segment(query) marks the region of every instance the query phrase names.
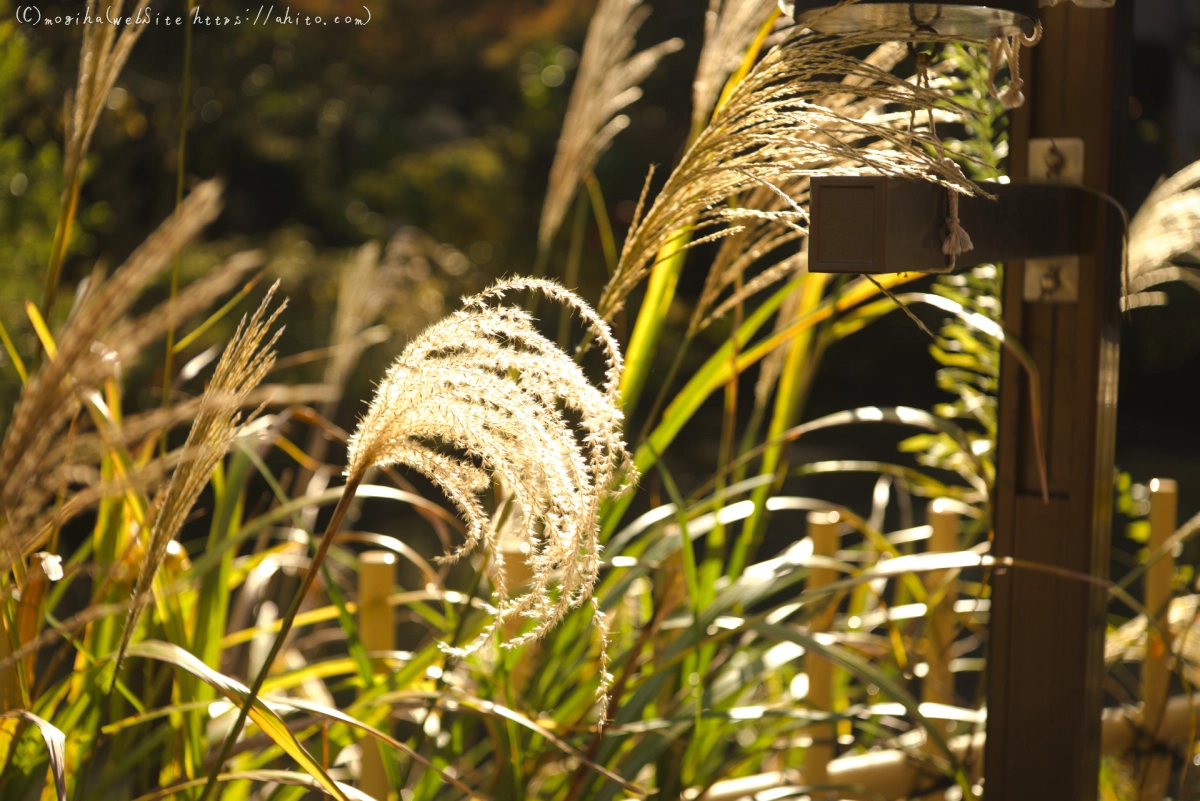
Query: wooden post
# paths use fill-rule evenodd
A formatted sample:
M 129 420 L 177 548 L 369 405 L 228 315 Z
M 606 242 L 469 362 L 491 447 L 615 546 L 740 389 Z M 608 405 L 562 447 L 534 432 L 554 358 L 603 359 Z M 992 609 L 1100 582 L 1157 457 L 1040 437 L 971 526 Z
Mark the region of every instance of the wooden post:
M 360 555 L 358 614 L 359 633 L 364 647 L 368 652 L 395 650 L 395 617 L 388 598 L 394 588 L 397 559 L 394 553 L 386 551 L 368 551 Z M 371 738 L 364 738 L 360 743 L 362 751 L 362 768 L 359 786 L 362 791 L 379 801 L 387 801 L 390 789 L 379 745 Z
M 1043 501 L 1026 379 L 1016 360 L 1005 354 L 1002 362 L 993 553 L 1101 577 L 1107 577 L 1111 521 L 1120 313 L 1122 223 L 1117 212 L 1097 195 L 1094 218 L 1085 222 L 1075 301 L 1052 303 L 1024 300 L 1025 263 L 1005 264 L 1004 327 L 1030 352 L 1039 372 L 1049 502 Z M 1063 577 L 1016 568 L 993 573 L 987 690 L 988 722 L 984 789 L 989 801 L 1095 801 L 1098 785 L 1106 597 L 1101 587 Z M 1020 67 L 1029 100 L 1011 118 L 1011 175 L 1018 180 L 1044 170 L 1028 160 L 1030 137 L 1079 137 L 1084 143 L 1083 185 L 1119 197 L 1124 132 L 1127 124 L 1129 48 L 1133 2 L 1119 2 L 1110 9 L 1081 8 L 1069 2 L 1041 10 L 1044 32 L 1041 44 L 1020 54 Z
M 806 750 L 804 766 L 805 781 L 809 786 L 828 783 L 828 765 L 835 755 L 837 733 L 835 724 L 831 722 L 812 726 L 809 731 L 813 743 Z M 811 709 L 830 713 L 833 708 L 833 664 L 811 651 L 805 655 L 805 668 L 809 681 L 807 698 Z M 835 512 L 810 512 L 807 517 L 808 536 L 813 540 L 813 556 L 835 557 L 840 541 L 839 526 L 840 515 Z M 808 590 L 818 589 L 834 582 L 837 577 L 834 569 L 813 567 L 808 570 Z M 831 600 L 825 610 L 814 618 L 810 630 L 815 633 L 828 631 L 836 611 L 836 603 Z
M 953 705 L 957 702 L 948 652 L 956 632 L 954 604 L 957 599 L 957 580 L 949 577 L 950 571 L 931 571 L 926 577 L 926 585 L 931 594 L 944 589 L 941 601 L 930 609 L 926 640 L 928 649 L 925 655 L 928 669 L 922 684 L 922 698 L 923 702 Z M 927 520 L 933 531 L 928 546 L 928 552 L 953 552 L 959 550 L 959 515 L 940 499 L 936 499 L 928 505 Z
M 1171 643 L 1162 636 L 1168 629 L 1168 614 L 1175 572 L 1175 559 L 1169 551 L 1148 569 L 1145 575 L 1144 607 L 1156 620 L 1158 631 L 1148 625 L 1146 653 L 1142 671 L 1143 728 L 1157 742 L 1162 742 L 1162 723 L 1170 687 L 1170 675 L 1168 662 Z M 1150 531 L 1149 550 L 1152 554 L 1161 547 L 1175 531 L 1177 523 L 1177 485 L 1173 479 L 1153 479 L 1150 484 Z M 1141 765 L 1140 801 L 1160 801 L 1167 793 L 1172 764 L 1170 754 L 1154 752 Z

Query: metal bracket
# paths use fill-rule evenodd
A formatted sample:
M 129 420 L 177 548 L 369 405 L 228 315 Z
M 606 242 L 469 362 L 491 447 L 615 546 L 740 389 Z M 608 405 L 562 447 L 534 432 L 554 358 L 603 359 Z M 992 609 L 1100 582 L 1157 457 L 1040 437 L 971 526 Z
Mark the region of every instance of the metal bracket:
M 1082 185 L 1083 179 L 1085 148 L 1083 139 L 1071 137 L 1061 138 L 1034 138 L 1029 140 L 1028 155 L 1028 180 L 1032 182 Z
M 1080 260 L 1078 256 L 1066 256 L 1057 258 L 1027 259 L 1025 263 L 1023 293 L 1024 301 L 1034 303 L 1073 303 L 1078 301 L 1078 289 Z
M 1083 185 L 1085 147 L 1083 139 L 1074 137 L 1058 138 L 1033 138 L 1029 140 L 1028 153 L 1029 180 L 1033 182 L 1078 185 Z M 1023 299 L 1031 303 L 1075 303 L 1078 299 L 1079 256 L 1075 255 L 1052 258 L 1033 258 L 1025 260 Z

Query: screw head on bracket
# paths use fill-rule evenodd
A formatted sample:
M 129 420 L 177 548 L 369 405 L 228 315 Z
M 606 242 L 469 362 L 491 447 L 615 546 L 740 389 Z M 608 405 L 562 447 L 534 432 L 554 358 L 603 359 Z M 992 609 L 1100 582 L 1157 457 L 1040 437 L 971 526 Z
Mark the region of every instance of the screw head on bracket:
M 881 30 L 896 31 L 917 40 L 932 33 L 942 36 L 967 39 L 988 39 L 1006 35 L 1034 35 L 1038 19 L 1038 0 L 945 0 L 935 3 L 888 2 L 884 0 L 863 0 L 837 8 L 837 0 L 780 0 L 781 8 L 798 23 L 824 33 L 852 33 Z

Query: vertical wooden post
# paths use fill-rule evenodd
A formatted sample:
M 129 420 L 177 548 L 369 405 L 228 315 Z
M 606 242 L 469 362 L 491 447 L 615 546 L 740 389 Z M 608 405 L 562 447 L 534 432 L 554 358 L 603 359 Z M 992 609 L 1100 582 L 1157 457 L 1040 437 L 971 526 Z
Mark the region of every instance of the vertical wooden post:
M 926 585 L 931 594 L 945 588 L 941 601 L 929 610 L 930 620 L 927 629 L 928 651 L 926 655 L 928 670 L 922 685 L 922 701 L 930 703 L 955 704 L 954 677 L 949 666 L 950 661 L 948 653 L 956 631 L 956 618 L 953 607 L 958 595 L 956 579 L 947 580 L 950 571 L 931 571 L 926 577 Z M 940 499 L 936 499 L 928 505 L 927 520 L 933 531 L 928 546 L 928 552 L 953 552 L 959 550 L 959 515 Z
M 1024 301 L 1024 263 L 1005 264 L 1004 327 L 1029 350 L 1040 375 L 1049 502 L 1042 500 L 1027 381 L 1015 359 L 1005 355 L 1002 362 L 993 553 L 1106 578 L 1110 539 L 1119 339 L 1122 224 L 1118 213 L 1098 195 L 1094 220 L 1085 224 L 1076 301 L 1061 304 Z M 1095 801 L 1098 784 L 1106 597 L 1101 587 L 1059 576 L 1016 568 L 993 573 L 988 673 L 988 725 L 984 790 L 989 801 Z M 1110 9 L 1081 8 L 1069 2 L 1040 10 L 1045 33 L 1039 45 L 1021 54 L 1020 67 L 1029 101 L 1012 117 L 1011 173 L 1016 180 L 1036 172 L 1027 155 L 1030 137 L 1078 137 L 1084 140 L 1083 185 L 1119 196 L 1128 103 L 1127 85 L 1133 2 L 1119 2 Z
M 835 757 L 837 732 L 833 722 L 813 726 L 809 731 L 814 743 L 806 750 L 804 766 L 804 781 L 808 786 L 828 783 L 828 763 Z M 809 683 L 808 696 L 809 706 L 816 711 L 829 712 L 833 711 L 833 665 L 819 655 L 810 652 L 805 655 L 805 668 Z M 839 546 L 839 514 L 835 512 L 810 512 L 807 517 L 808 536 L 813 540 L 813 555 L 834 558 Z M 807 586 L 809 590 L 818 589 L 834 582 L 837 577 L 834 569 L 813 567 L 809 569 Z M 829 630 L 836 611 L 836 603 L 831 600 L 827 608 L 812 620 L 811 631 L 815 633 Z
M 358 614 L 359 633 L 364 647 L 368 652 L 395 650 L 395 617 L 387 599 L 394 588 L 397 559 L 395 554 L 387 551 L 368 551 L 360 555 Z M 362 769 L 359 786 L 362 791 L 379 801 L 387 801 L 390 789 L 379 745 L 371 738 L 364 738 L 360 743 L 362 750 Z
M 1148 626 L 1146 653 L 1142 671 L 1143 729 L 1152 737 L 1160 739 L 1164 712 L 1170 688 L 1168 660 L 1171 644 L 1161 636 L 1168 631 L 1168 614 L 1175 572 L 1175 559 L 1170 552 L 1151 566 L 1145 574 L 1144 607 L 1155 618 L 1158 630 Z M 1177 485 L 1173 479 L 1153 479 L 1150 484 L 1150 532 L 1149 549 L 1152 554 L 1163 545 L 1175 531 L 1177 523 Z M 1160 801 L 1167 793 L 1172 764 L 1170 754 L 1154 752 L 1141 765 L 1140 801 Z

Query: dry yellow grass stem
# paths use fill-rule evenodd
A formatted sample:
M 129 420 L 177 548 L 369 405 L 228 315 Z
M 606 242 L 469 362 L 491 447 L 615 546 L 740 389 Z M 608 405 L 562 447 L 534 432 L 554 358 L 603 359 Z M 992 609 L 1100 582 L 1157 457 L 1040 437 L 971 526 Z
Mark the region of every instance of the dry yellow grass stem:
M 693 130 L 699 130 L 715 108 L 720 93 L 726 81 L 742 61 L 747 49 L 770 12 L 777 4 L 777 0 L 710 0 L 705 17 L 705 37 L 693 83 Z
M 145 25 L 88 24 L 83 26 L 83 38 L 77 82 L 67 118 L 64 171 L 64 185 L 58 225 L 52 247 L 42 310 L 48 316 L 56 294 L 60 267 L 64 256 L 77 206 L 83 175 L 83 166 L 96 126 L 109 94 Z M 131 12 L 122 15 L 123 0 L 111 0 L 99 9 L 96 0 L 88 0 L 85 12 L 93 18 L 137 17 L 147 7 L 149 0 L 140 0 Z
M 619 112 L 641 97 L 640 83 L 653 71 L 662 57 L 680 49 L 684 43 L 675 37 L 631 56 L 637 31 L 651 10 L 639 0 L 600 0 L 588 28 L 579 68 L 570 98 L 550 175 L 539 227 L 538 242 L 540 251 L 547 250 L 585 173 L 589 172 L 617 134 L 629 125 L 629 118 Z
M 0 508 L 4 516 L 0 523 L 0 570 L 6 570 L 40 545 L 41 530 L 29 525 L 61 485 L 54 478 L 62 464 L 50 458 L 60 443 L 65 427 L 77 410 L 76 395 L 80 388 L 96 387 L 119 369 L 121 359 L 134 356 L 133 343 L 120 338 L 132 330 L 121 322 L 146 285 L 162 270 L 176 250 L 199 233 L 216 216 L 220 208 L 220 186 L 211 181 L 199 185 L 185 201 L 178 214 L 162 224 L 109 279 L 103 281 L 97 273 L 81 285 L 69 318 L 57 336 L 57 356 L 44 362 L 23 387 L 0 449 Z M 174 317 L 192 302 L 179 299 L 173 310 L 149 315 L 138 339 Z
M 278 281 L 268 292 L 258 308 L 248 320 L 244 317 L 222 355 L 200 401 L 199 410 L 183 449 L 181 460 L 163 494 L 154 504 L 157 510 L 146 547 L 146 555 L 132 594 L 133 604 L 127 617 L 115 660 L 114 683 L 124 653 L 150 592 L 154 579 L 172 541 L 243 424 L 242 409 L 247 396 L 260 383 L 274 363 L 273 346 L 283 329 L 278 329 L 267 339 L 270 328 L 286 306 L 286 301 L 268 313 Z

